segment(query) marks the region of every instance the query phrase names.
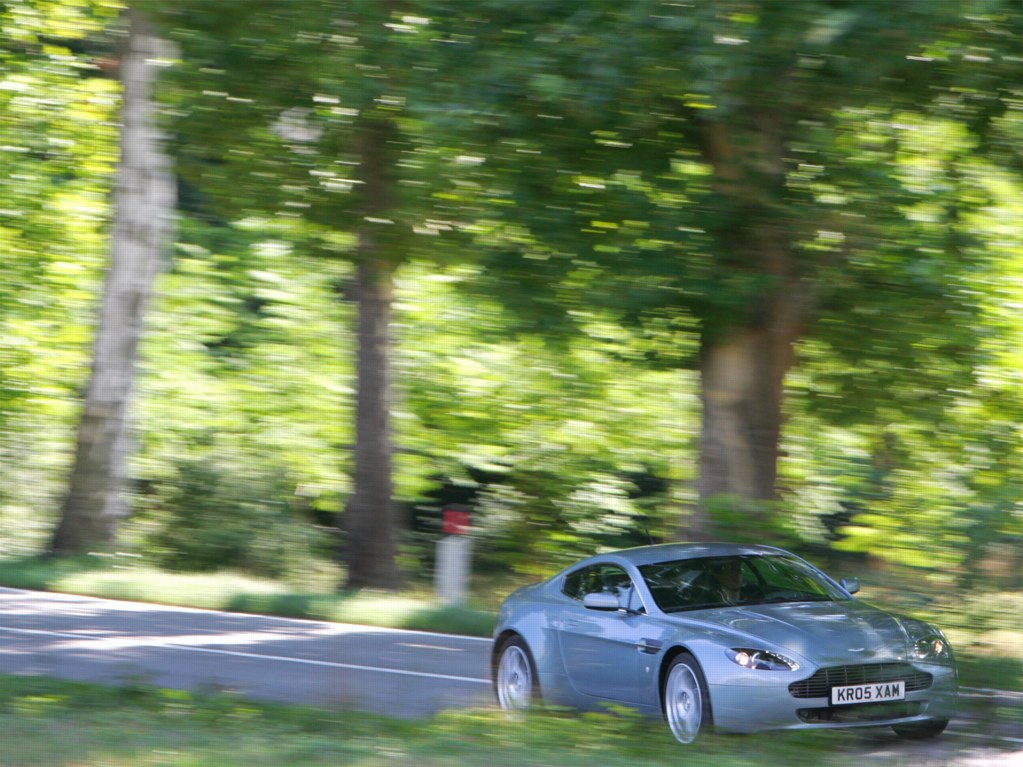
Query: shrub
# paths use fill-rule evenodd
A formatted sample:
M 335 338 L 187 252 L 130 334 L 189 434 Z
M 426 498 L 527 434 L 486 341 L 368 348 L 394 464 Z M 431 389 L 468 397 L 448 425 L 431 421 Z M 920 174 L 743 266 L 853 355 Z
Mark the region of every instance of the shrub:
M 284 474 L 258 461 L 248 461 L 245 468 L 216 461 L 193 459 L 178 461 L 174 476 L 153 486 L 144 552 L 160 566 L 171 570 L 201 572 L 230 568 L 268 577 L 281 577 L 300 564 L 328 551 L 330 542 L 326 534 L 297 516 L 293 507 L 294 493 Z

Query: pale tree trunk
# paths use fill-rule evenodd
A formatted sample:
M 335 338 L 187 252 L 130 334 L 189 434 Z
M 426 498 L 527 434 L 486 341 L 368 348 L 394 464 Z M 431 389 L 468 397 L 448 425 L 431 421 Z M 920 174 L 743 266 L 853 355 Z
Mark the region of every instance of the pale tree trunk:
M 401 584 L 396 561 L 397 523 L 393 499 L 391 417 L 391 313 L 395 262 L 384 253 L 378 234 L 387 225 L 385 217 L 392 203 L 393 167 L 390 144 L 394 127 L 387 122 L 375 121 L 365 124 L 361 139 L 361 176 L 364 198 L 364 221 L 358 234 L 358 333 L 354 489 L 342 519 L 343 530 L 346 534 L 343 554 L 347 569 L 346 589 L 371 588 L 396 589 Z
M 113 200 L 114 216 L 110 261 L 105 279 L 90 376 L 77 435 L 74 461 L 69 487 L 51 545 L 53 552 L 80 552 L 111 545 L 129 506 L 123 497 L 130 444 L 129 409 L 134 384 L 137 350 L 143 331 L 144 315 L 169 235 L 175 199 L 175 187 L 168 160 L 161 150 L 153 93 L 156 69 L 153 60 L 165 52 L 165 44 L 154 36 L 144 18 L 136 11 L 128 11 L 129 35 L 119 71 L 123 87 L 119 168 Z

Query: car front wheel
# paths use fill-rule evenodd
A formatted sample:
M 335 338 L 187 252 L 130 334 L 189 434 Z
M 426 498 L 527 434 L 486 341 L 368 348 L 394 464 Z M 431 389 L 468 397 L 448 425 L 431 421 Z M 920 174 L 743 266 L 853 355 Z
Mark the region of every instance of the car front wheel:
M 922 722 L 892 725 L 894 732 L 901 738 L 911 740 L 920 740 L 932 738 L 941 734 L 945 729 L 949 723 L 949 719 L 934 719 Z
M 495 690 L 501 709 L 511 714 L 519 713 L 529 708 L 535 701 L 539 700 L 539 690 L 536 678 L 535 668 L 530 652 L 524 641 L 519 636 L 512 636 L 501 647 L 495 679 Z
M 703 675 L 697 662 L 691 655 L 684 653 L 673 659 L 666 672 L 663 693 L 663 704 L 664 714 L 672 734 L 680 743 L 689 744 L 695 740 L 702 726 L 710 721 L 710 707 Z

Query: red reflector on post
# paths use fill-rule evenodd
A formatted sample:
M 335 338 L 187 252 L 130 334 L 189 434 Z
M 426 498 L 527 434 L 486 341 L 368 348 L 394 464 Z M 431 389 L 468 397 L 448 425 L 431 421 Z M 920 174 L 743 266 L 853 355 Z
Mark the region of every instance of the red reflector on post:
M 446 535 L 465 535 L 469 533 L 470 529 L 470 511 L 453 509 L 444 509 L 443 516 L 442 532 Z

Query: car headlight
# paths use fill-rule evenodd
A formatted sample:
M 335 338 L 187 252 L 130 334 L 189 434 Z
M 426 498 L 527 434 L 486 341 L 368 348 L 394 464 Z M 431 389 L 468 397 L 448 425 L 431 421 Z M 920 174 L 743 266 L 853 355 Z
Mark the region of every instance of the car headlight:
M 725 653 L 734 663 L 745 668 L 759 670 L 784 671 L 796 671 L 800 666 L 796 661 L 774 652 L 749 648 L 732 648 Z
M 910 654 L 913 659 L 926 662 L 946 663 L 952 660 L 952 652 L 947 640 L 940 630 L 922 621 L 906 618 L 899 619 L 909 639 Z
M 929 661 L 944 660 L 950 658 L 950 651 L 947 642 L 943 637 L 936 635 L 930 635 L 915 642 L 913 646 L 913 654 L 917 659 Z

